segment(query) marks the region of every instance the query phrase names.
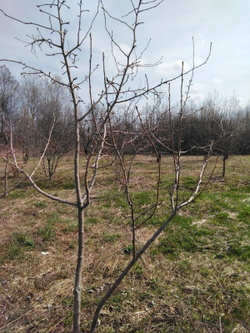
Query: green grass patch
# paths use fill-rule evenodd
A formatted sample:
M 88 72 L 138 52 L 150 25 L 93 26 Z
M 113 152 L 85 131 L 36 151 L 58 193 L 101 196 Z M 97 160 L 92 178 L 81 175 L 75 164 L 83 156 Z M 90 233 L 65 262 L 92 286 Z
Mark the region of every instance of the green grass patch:
M 250 206 L 248 205 L 241 205 L 240 207 L 239 205 L 238 213 L 237 217 L 239 221 L 244 222 L 249 225 L 250 223 Z
M 34 244 L 33 240 L 24 233 L 22 233 L 14 232 L 12 236 L 14 241 L 19 244 L 24 247 L 30 248 L 34 248 Z
M 229 245 L 228 249 L 224 252 L 224 255 L 229 257 L 232 258 L 240 260 L 247 261 L 250 259 L 250 245 L 241 245 L 237 242 L 238 243 L 233 242 L 233 243 Z
M 133 252 L 133 246 L 131 245 L 127 245 L 129 246 L 124 247 L 123 252 L 125 255 L 131 255 Z
M 104 232 L 102 237 L 104 242 L 107 243 L 112 243 L 120 239 L 121 237 L 121 235 L 116 233 L 117 234 L 111 234 L 108 232 Z
M 183 251 L 193 253 L 198 252 L 202 252 L 204 247 L 206 247 L 208 238 L 213 234 L 212 230 L 198 228 L 195 226 L 190 225 L 189 218 L 180 216 L 177 220 L 178 220 L 180 226 L 171 225 L 166 231 L 164 237 L 160 237 L 158 248 L 160 252 L 171 257 L 179 256 Z
M 191 227 L 191 222 L 192 224 L 193 219 L 192 217 L 179 214 L 174 217 L 173 224 L 178 225 L 183 228 L 186 228 L 187 229 Z
M 45 201 L 42 201 L 34 203 L 35 207 L 42 208 L 43 209 L 47 207 L 48 203 Z
M 9 194 L 9 198 L 14 199 L 19 199 L 24 198 L 28 195 L 30 194 L 24 189 L 15 189 L 15 191 L 13 191 Z
M 6 246 L 2 246 L 2 250 L 3 254 L 0 258 L 0 262 L 4 262 L 9 259 L 10 260 L 17 260 L 25 251 L 34 249 L 34 242 L 30 236 L 28 236 L 24 233 L 14 232 L 11 237 L 11 241 L 6 244 L 4 245 Z
M 98 218 L 91 216 L 87 216 L 85 221 L 86 225 L 90 225 L 97 224 L 99 220 Z
M 159 226 L 162 225 L 162 223 L 166 220 L 161 217 L 156 215 L 154 215 L 148 222 L 148 224 L 155 226 Z
M 53 224 L 52 224 L 49 222 L 47 222 L 45 227 L 43 228 L 39 228 L 38 231 L 38 235 L 41 236 L 42 236 L 42 240 L 45 241 L 49 241 L 54 239 L 54 228 Z
M 70 182 L 65 184 L 64 183 L 63 188 L 65 190 L 71 190 L 75 189 L 75 182 Z
M 16 260 L 23 252 L 23 248 L 19 245 L 21 244 L 12 243 L 14 244 L 10 244 L 10 245 L 7 252 L 5 256 L 5 259 Z
M 137 206 L 140 208 L 145 205 L 154 203 L 156 197 L 156 193 L 153 191 L 140 191 L 142 192 L 134 193 L 131 196 L 131 198 L 135 206 Z
M 119 207 L 123 209 L 126 208 L 128 208 L 128 205 L 127 200 L 125 194 L 121 195 L 122 194 L 118 195 L 115 198 L 115 203 L 116 207 Z
M 39 236 L 41 236 L 43 241 L 50 241 L 54 239 L 55 235 L 54 227 L 55 223 L 59 221 L 59 217 L 57 213 L 54 213 L 50 215 L 49 216 L 46 223 L 45 227 L 41 228 L 39 228 L 37 232 Z
M 214 220 L 215 218 L 215 220 L 218 224 L 227 225 L 228 225 L 228 223 L 230 219 L 230 217 L 228 213 L 226 212 L 220 212 L 216 214 Z
M 195 178 L 188 176 L 184 177 L 183 177 L 181 184 L 183 188 L 184 187 L 187 190 L 193 191 L 195 188 L 197 184 L 197 180 Z
M 78 222 L 76 221 L 66 220 L 64 221 L 65 227 L 63 228 L 63 232 L 66 234 L 77 231 L 78 229 Z

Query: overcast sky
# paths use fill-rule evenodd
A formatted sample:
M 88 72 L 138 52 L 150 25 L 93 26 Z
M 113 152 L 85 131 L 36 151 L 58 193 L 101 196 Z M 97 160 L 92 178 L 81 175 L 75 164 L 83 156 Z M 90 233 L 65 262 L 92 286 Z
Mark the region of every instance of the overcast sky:
M 161 59 L 161 64 L 152 69 L 142 69 L 142 76 L 148 75 L 150 83 L 155 84 L 161 79 L 166 80 L 180 73 L 181 62 L 185 61 L 185 69 L 191 68 L 193 51 L 192 42 L 192 36 L 195 41 L 195 61 L 196 65 L 204 61 L 209 53 L 210 43 L 213 44 L 211 57 L 206 65 L 196 71 L 191 92 L 192 101 L 199 103 L 209 95 L 217 91 L 220 98 L 229 98 L 234 92 L 241 102 L 246 105 L 250 100 L 250 0 L 165 0 L 160 6 L 149 12 L 143 13 L 141 20 L 145 23 L 139 27 L 137 40 L 138 46 L 137 54 L 144 49 L 150 38 L 151 42 L 142 57 L 142 63 L 153 63 Z M 19 60 L 36 67 L 40 67 L 53 73 L 62 74 L 59 61 L 50 57 L 44 57 L 42 53 L 38 51 L 35 57 L 28 48 L 14 37 L 25 40 L 27 34 L 36 34 L 35 28 L 18 23 L 8 19 L 0 12 L 0 59 L 10 59 Z M 48 22 L 48 17 L 40 14 L 35 4 L 41 4 L 43 1 L 27 0 L 0 0 L 0 8 L 10 15 L 25 21 L 35 21 L 43 24 Z M 110 44 L 103 30 L 103 20 L 98 18 L 95 24 L 93 32 L 93 66 L 100 62 L 102 52 L 108 52 Z M 104 0 L 105 7 L 113 14 L 120 18 L 122 14 L 126 14 L 130 5 L 130 0 Z M 117 31 L 116 25 L 110 21 L 109 27 L 115 31 L 118 40 L 124 48 L 128 47 L 130 39 L 125 28 L 121 28 Z M 88 42 L 82 49 L 82 54 L 80 54 L 79 70 L 83 76 L 88 72 Z M 73 9 L 74 0 L 68 1 L 72 9 L 65 14 L 67 19 L 72 21 L 71 29 L 68 34 L 69 43 L 73 44 L 75 36 L 73 31 L 76 13 Z M 82 1 L 90 4 L 92 12 L 85 13 L 83 23 L 90 20 L 96 8 L 96 0 Z M 20 80 L 21 67 L 10 63 L 5 63 L 15 77 Z M 178 99 L 179 89 L 179 83 L 172 87 L 172 95 Z M 107 71 L 113 72 L 109 62 L 107 56 Z M 101 81 L 101 74 L 95 79 L 98 87 L 98 77 Z

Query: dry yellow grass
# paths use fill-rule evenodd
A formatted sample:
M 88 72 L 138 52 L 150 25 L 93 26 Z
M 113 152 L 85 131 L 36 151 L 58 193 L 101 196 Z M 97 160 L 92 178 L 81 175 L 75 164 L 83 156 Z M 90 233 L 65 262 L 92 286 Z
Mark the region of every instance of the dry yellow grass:
M 230 157 L 227 164 L 227 177 L 222 181 L 220 161 L 215 172 L 214 177 L 205 194 L 195 203 L 185 209 L 136 265 L 125 280 L 102 310 L 98 332 L 241 332 L 250 330 L 249 296 L 250 288 L 250 259 L 235 248 L 235 253 L 229 250 L 234 237 L 246 252 L 250 245 L 249 224 L 244 219 L 245 213 L 247 218 L 250 194 L 249 157 Z M 53 202 L 41 196 L 26 181 L 0 201 L 0 249 L 1 253 L 0 276 L 0 332 L 70 332 L 72 324 L 72 307 L 74 279 L 77 250 L 77 235 L 76 214 L 74 208 Z M 98 180 L 92 196 L 111 199 L 96 200 L 85 212 L 85 264 L 83 276 L 82 315 L 83 332 L 87 332 L 97 303 L 101 297 L 130 259 L 129 250 L 131 239 L 130 221 L 127 217 L 129 212 L 121 190 L 121 181 L 115 177 L 116 170 L 103 170 Z M 138 211 L 143 200 L 148 205 L 157 180 L 155 158 L 151 156 L 140 156 L 135 161 L 130 183 L 134 193 L 146 192 L 146 197 L 135 196 L 135 203 Z M 137 244 L 138 248 L 152 235 L 168 206 L 167 185 L 171 184 L 172 162 L 169 157 L 164 157 L 162 163 L 163 179 L 161 197 L 164 202 L 160 205 L 155 219 L 137 231 Z M 46 181 L 41 170 L 36 177 L 42 186 L 52 193 L 60 196 L 73 198 L 72 177 L 69 166 L 72 160 L 68 157 L 57 171 L 52 182 Z M 202 162 L 202 157 L 190 157 L 184 159 L 182 170 L 184 177 L 183 186 L 183 196 L 191 188 Z M 16 185 L 21 179 L 9 178 L 9 185 Z M 175 253 L 167 252 L 172 245 Z M 169 238 L 170 245 L 166 243 Z

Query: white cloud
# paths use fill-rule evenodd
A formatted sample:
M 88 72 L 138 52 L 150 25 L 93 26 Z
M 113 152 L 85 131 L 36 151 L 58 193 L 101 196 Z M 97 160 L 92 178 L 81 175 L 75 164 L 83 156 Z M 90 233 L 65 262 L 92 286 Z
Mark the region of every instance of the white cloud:
M 139 64 L 144 65 L 156 62 L 163 56 L 163 63 L 153 68 L 140 68 L 140 73 L 147 74 L 152 84 L 156 84 L 162 79 L 168 79 L 177 76 L 181 73 L 182 60 L 185 60 L 185 70 L 192 69 L 192 35 L 195 40 L 195 64 L 198 65 L 204 61 L 208 55 L 210 42 L 213 42 L 212 54 L 207 64 L 195 72 L 193 94 L 200 94 L 212 92 L 217 89 L 220 95 L 231 94 L 235 88 L 238 92 L 239 98 L 247 102 L 249 98 L 249 76 L 250 22 L 249 18 L 250 4 L 249 0 L 234 1 L 198 0 L 181 0 L 177 1 L 164 1 L 162 5 L 151 11 L 143 12 L 140 20 L 145 23 L 138 26 L 136 51 L 139 56 L 148 43 L 149 38 L 153 38 Z M 13 58 L 34 64 L 36 59 L 24 45 L 13 38 L 17 37 L 23 39 L 34 31 L 31 26 L 24 26 L 7 18 L 0 12 L 0 34 L 1 58 Z M 114 63 L 107 57 L 110 52 L 110 41 L 104 28 L 101 10 L 92 30 L 93 44 L 93 67 L 99 63 L 101 75 L 102 51 L 106 53 L 107 69 L 109 77 L 115 70 Z M 30 5 L 30 0 L 8 0 L 1 3 L 0 7 L 12 15 L 26 21 L 36 21 L 40 23 L 44 22 L 34 4 Z M 113 20 L 108 20 L 108 27 L 114 32 L 114 36 L 126 52 L 132 37 L 130 31 L 124 24 L 118 29 Z M 111 1 L 108 5 L 112 15 L 121 18 L 123 14 L 129 12 L 130 1 Z M 44 57 L 39 53 L 38 65 L 50 71 L 56 71 L 60 75 L 60 62 L 54 58 Z M 78 64 L 81 69 L 77 76 L 85 75 L 88 71 L 89 49 L 89 39 L 87 38 L 80 55 L 81 60 Z M 74 43 L 76 37 L 74 32 L 76 13 L 73 9 L 74 5 L 72 0 L 72 10 L 67 19 L 71 21 L 68 36 L 70 45 Z M 87 29 L 90 20 L 96 9 L 97 2 L 93 0 L 90 4 L 91 13 L 84 13 L 83 32 Z M 125 58 L 119 51 L 115 50 L 116 60 L 123 64 Z M 20 72 L 12 65 L 8 63 L 8 67 L 15 76 Z M 132 15 L 125 18 L 130 22 Z M 204 87 L 198 85 L 203 82 Z M 141 79 L 138 75 L 136 79 Z
M 196 103 L 202 102 L 205 98 L 207 93 L 207 88 L 206 84 L 202 83 L 194 83 L 191 87 L 190 96 L 190 100 Z
M 212 85 L 219 85 L 223 83 L 222 80 L 215 78 L 211 81 Z
M 161 63 L 161 64 L 157 66 L 157 71 L 158 73 L 163 75 L 164 76 L 170 76 L 176 73 L 180 74 L 181 72 L 182 65 L 182 61 L 180 60 L 177 61 L 168 63 L 168 62 Z

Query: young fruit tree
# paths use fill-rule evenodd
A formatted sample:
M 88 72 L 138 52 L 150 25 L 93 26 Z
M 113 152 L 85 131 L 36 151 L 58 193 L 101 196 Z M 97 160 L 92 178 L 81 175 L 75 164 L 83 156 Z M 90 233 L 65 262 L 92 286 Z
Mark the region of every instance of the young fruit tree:
M 197 126 L 197 128 L 206 130 L 207 138 L 203 137 L 204 143 L 213 141 L 213 153 L 221 156 L 222 162 L 222 176 L 224 179 L 226 172 L 226 162 L 230 155 L 237 154 L 237 142 L 239 141 L 240 133 L 240 127 L 237 117 L 238 110 L 240 109 L 239 101 L 234 94 L 231 98 L 223 100 L 219 100 L 217 95 L 215 95 L 206 99 L 203 104 L 202 113 L 200 118 L 201 124 Z
M 204 62 L 185 71 L 184 62 L 178 76 L 171 78 L 164 78 L 153 84 L 145 73 L 145 69 L 157 66 L 160 62 L 145 64 L 143 57 L 149 45 L 140 45 L 140 31 L 144 14 L 155 10 L 164 0 L 141 1 L 126 1 L 125 11 L 121 17 L 114 16 L 103 0 L 93 1 L 88 9 L 82 0 L 78 2 L 61 0 L 52 0 L 36 6 L 46 19 L 46 23 L 26 22 L 7 13 L 1 9 L 1 13 L 13 21 L 29 26 L 31 31 L 26 44 L 31 47 L 32 52 L 42 49 L 51 61 L 61 63 L 61 70 L 62 80 L 45 69 L 14 59 L 0 59 L 3 62 L 10 62 L 22 65 L 24 75 L 35 75 L 49 79 L 55 85 L 66 87 L 69 91 L 73 109 L 74 131 L 73 136 L 75 197 L 67 199 L 55 196 L 39 187 L 34 178 L 36 172 L 43 162 L 50 148 L 55 124 L 55 114 L 51 115 L 50 127 L 39 161 L 30 174 L 18 165 L 15 153 L 15 146 L 11 145 L 9 164 L 24 174 L 35 189 L 43 195 L 62 204 L 76 207 L 78 219 L 78 250 L 74 289 L 73 332 L 79 333 L 81 329 L 81 303 L 82 279 L 84 263 L 84 211 L 95 200 L 98 189 L 98 174 L 115 162 L 119 165 L 120 171 L 119 175 L 121 186 L 120 190 L 125 194 L 129 213 L 131 237 L 131 260 L 119 274 L 99 303 L 94 314 L 90 332 L 95 332 L 100 312 L 106 302 L 131 269 L 174 217 L 181 208 L 191 203 L 206 186 L 207 182 L 202 183 L 209 158 L 209 153 L 197 177 L 196 186 L 189 195 L 184 196 L 180 194 L 183 120 L 195 70 L 207 62 L 211 51 L 211 47 Z M 164 218 L 161 225 L 143 245 L 139 246 L 137 242 L 138 231 L 155 215 L 161 205 L 160 194 L 162 183 L 162 161 L 161 154 L 157 147 L 167 145 L 152 135 L 151 125 L 145 122 L 143 114 L 144 105 L 150 101 L 159 103 L 163 89 L 168 92 L 168 104 L 165 108 L 168 119 L 166 134 L 169 137 L 167 151 L 173 159 L 173 182 L 164 200 L 170 199 L 170 209 L 163 212 Z M 136 209 L 136 203 L 130 186 L 133 163 L 137 155 L 146 151 L 155 155 L 156 171 L 156 180 L 154 202 L 149 206 Z M 178 126 L 173 127 L 171 121 L 172 112 L 170 82 L 180 79 L 180 100 L 178 108 Z M 103 25 L 101 36 L 107 39 L 107 48 L 100 54 L 94 46 L 94 42 L 98 35 L 95 25 L 97 21 Z M 82 130 L 91 143 L 86 150 L 82 143 Z M 74 21 L 68 22 L 67 18 L 69 10 L 76 14 Z M 121 110 L 125 110 L 126 118 L 119 122 Z M 79 58 L 83 60 L 83 65 L 78 69 Z M 185 93 L 185 80 L 188 76 L 187 88 Z M 132 119 L 131 127 L 126 119 Z M 32 32 L 36 28 L 36 35 Z M 130 152 L 127 159 L 126 152 Z

